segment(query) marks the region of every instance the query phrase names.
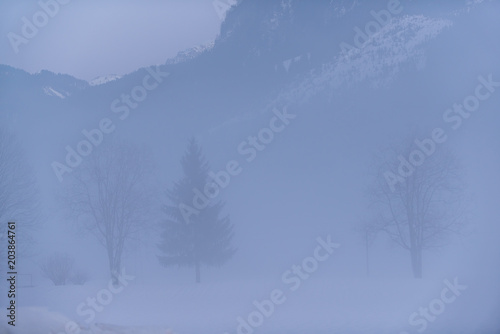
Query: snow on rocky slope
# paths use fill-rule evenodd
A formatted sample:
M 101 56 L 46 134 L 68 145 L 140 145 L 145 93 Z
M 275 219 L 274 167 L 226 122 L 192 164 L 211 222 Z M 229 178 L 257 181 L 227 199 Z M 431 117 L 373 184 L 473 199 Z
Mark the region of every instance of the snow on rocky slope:
M 121 78 L 121 76 L 120 75 L 112 74 L 110 75 L 100 76 L 90 81 L 89 80 L 89 85 L 92 86 L 96 86 L 104 84 Z

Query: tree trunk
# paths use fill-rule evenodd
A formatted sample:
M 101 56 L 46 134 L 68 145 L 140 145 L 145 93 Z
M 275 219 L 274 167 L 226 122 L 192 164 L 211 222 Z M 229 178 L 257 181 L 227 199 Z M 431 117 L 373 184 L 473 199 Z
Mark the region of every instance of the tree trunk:
M 196 283 L 200 283 L 201 281 L 200 265 L 197 261 L 195 265 L 196 277 Z
M 108 246 L 107 249 L 109 265 L 110 274 L 112 283 L 115 287 L 119 285 L 119 280 L 118 278 L 120 274 L 121 265 L 120 260 L 118 257 L 120 255 L 115 254 L 111 246 Z
M 118 273 L 114 270 L 111 271 L 111 275 L 112 285 L 115 287 L 117 287 L 119 282 L 118 277 Z
M 414 278 L 422 278 L 422 253 L 421 249 L 411 249 L 410 252 L 411 253 L 411 257 L 412 269 Z
M 365 231 L 365 239 L 366 257 L 366 276 L 369 277 L 370 275 L 369 251 L 369 236 L 367 231 Z

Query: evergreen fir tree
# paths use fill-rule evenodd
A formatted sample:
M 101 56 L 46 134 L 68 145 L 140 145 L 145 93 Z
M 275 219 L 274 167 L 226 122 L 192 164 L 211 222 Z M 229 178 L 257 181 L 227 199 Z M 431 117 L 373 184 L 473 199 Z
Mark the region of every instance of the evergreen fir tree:
M 224 204 L 221 202 L 204 195 L 198 195 L 198 199 L 204 198 L 201 204 L 206 204 L 201 209 L 193 204 L 196 194 L 202 193 L 206 187 L 216 187 L 209 175 L 209 165 L 203 155 L 200 147 L 195 140 L 191 138 L 186 152 L 181 161 L 183 176 L 180 181 L 175 183 L 172 189 L 167 192 L 168 204 L 164 206 L 164 211 L 167 217 L 163 224 L 163 230 L 159 247 L 163 254 L 157 258 L 163 266 L 194 267 L 198 284 L 201 280 L 201 266 L 221 266 L 232 257 L 236 250 L 231 244 L 233 233 L 233 227 L 228 216 L 220 217 Z

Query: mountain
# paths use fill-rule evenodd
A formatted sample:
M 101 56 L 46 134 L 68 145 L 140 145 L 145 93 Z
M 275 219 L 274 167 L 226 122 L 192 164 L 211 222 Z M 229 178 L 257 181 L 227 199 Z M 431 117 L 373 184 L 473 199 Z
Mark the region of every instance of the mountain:
M 87 82 L 75 78 L 69 75 L 63 74 L 56 74 L 49 71 L 43 70 L 35 74 L 30 74 L 25 71 L 5 65 L 0 65 L 0 87 L 2 94 L 1 104 L 3 108 L 10 100 L 16 100 L 19 95 L 24 96 L 27 94 L 30 96 L 39 98 L 43 96 L 47 96 L 65 98 L 84 90 L 89 86 Z
M 213 48 L 215 43 L 214 42 L 210 42 L 203 45 L 196 46 L 179 52 L 178 53 L 175 57 L 168 59 L 167 60 L 165 64 L 168 65 L 178 64 L 179 63 L 191 60 L 197 57 L 203 53 Z
M 274 109 L 288 108 L 290 113 L 298 115 L 290 132 L 277 135 L 271 146 L 282 144 L 282 150 L 267 149 L 260 154 L 268 157 L 269 168 L 266 172 L 255 164 L 255 175 L 249 172 L 242 182 L 246 185 L 256 175 L 269 182 L 294 182 L 281 171 L 293 169 L 294 173 L 307 173 L 312 162 L 319 169 L 314 178 L 330 180 L 338 187 L 357 189 L 361 183 L 370 157 L 375 150 L 393 141 L 414 126 L 427 131 L 442 124 L 443 111 L 474 89 L 478 75 L 500 77 L 498 62 L 500 52 L 496 38 L 500 24 L 494 15 L 499 8 L 496 1 L 443 1 L 438 4 L 430 1 L 306 0 L 245 0 L 230 9 L 214 43 L 182 52 L 162 65 L 143 68 L 121 77 L 105 77 L 98 81 L 106 84 L 93 85 L 70 76 L 43 71 L 35 75 L 4 65 L 0 66 L 0 121 L 7 124 L 21 136 L 34 164 L 40 166 L 41 178 L 53 188 L 60 185 L 50 163 L 64 161 L 67 145 L 74 148 L 83 138 L 82 131 L 98 127 L 101 120 L 108 117 L 116 127 L 115 134 L 150 146 L 163 171 L 160 182 L 171 182 L 179 172 L 177 162 L 189 137 L 194 135 L 205 140 L 207 153 L 217 165 L 239 155 L 238 145 L 267 125 Z M 349 176 L 339 180 L 329 176 L 332 168 L 346 169 Z M 484 111 L 482 121 L 488 129 L 498 116 Z M 123 98 L 135 96 L 129 105 Z M 346 141 L 358 149 L 346 149 Z M 302 161 L 300 156 L 309 156 L 308 162 Z M 331 157 L 338 157 L 333 167 Z M 347 184 L 350 179 L 358 180 L 353 184 Z M 273 193 L 266 191 L 264 199 Z M 492 108 L 489 101 L 484 108 Z

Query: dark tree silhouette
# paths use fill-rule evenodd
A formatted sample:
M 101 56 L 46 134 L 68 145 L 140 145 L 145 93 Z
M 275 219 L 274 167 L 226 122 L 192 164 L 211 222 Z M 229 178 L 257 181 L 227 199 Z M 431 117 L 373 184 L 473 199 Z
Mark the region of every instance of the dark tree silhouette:
M 221 266 L 232 257 L 236 250 L 232 247 L 231 242 L 233 235 L 233 226 L 227 216 L 221 218 L 221 212 L 223 208 L 223 203 L 210 198 L 210 194 L 216 193 L 216 184 L 209 177 L 209 166 L 202 154 L 201 149 L 194 139 L 190 139 L 186 153 L 181 161 L 184 175 L 180 181 L 174 184 L 173 188 L 167 192 L 168 204 L 163 207 L 167 218 L 162 225 L 163 230 L 161 236 L 162 240 L 158 246 L 162 254 L 159 258 L 160 263 L 164 266 L 176 265 L 180 267 L 186 266 L 195 268 L 196 282 L 201 283 L 201 266 Z

